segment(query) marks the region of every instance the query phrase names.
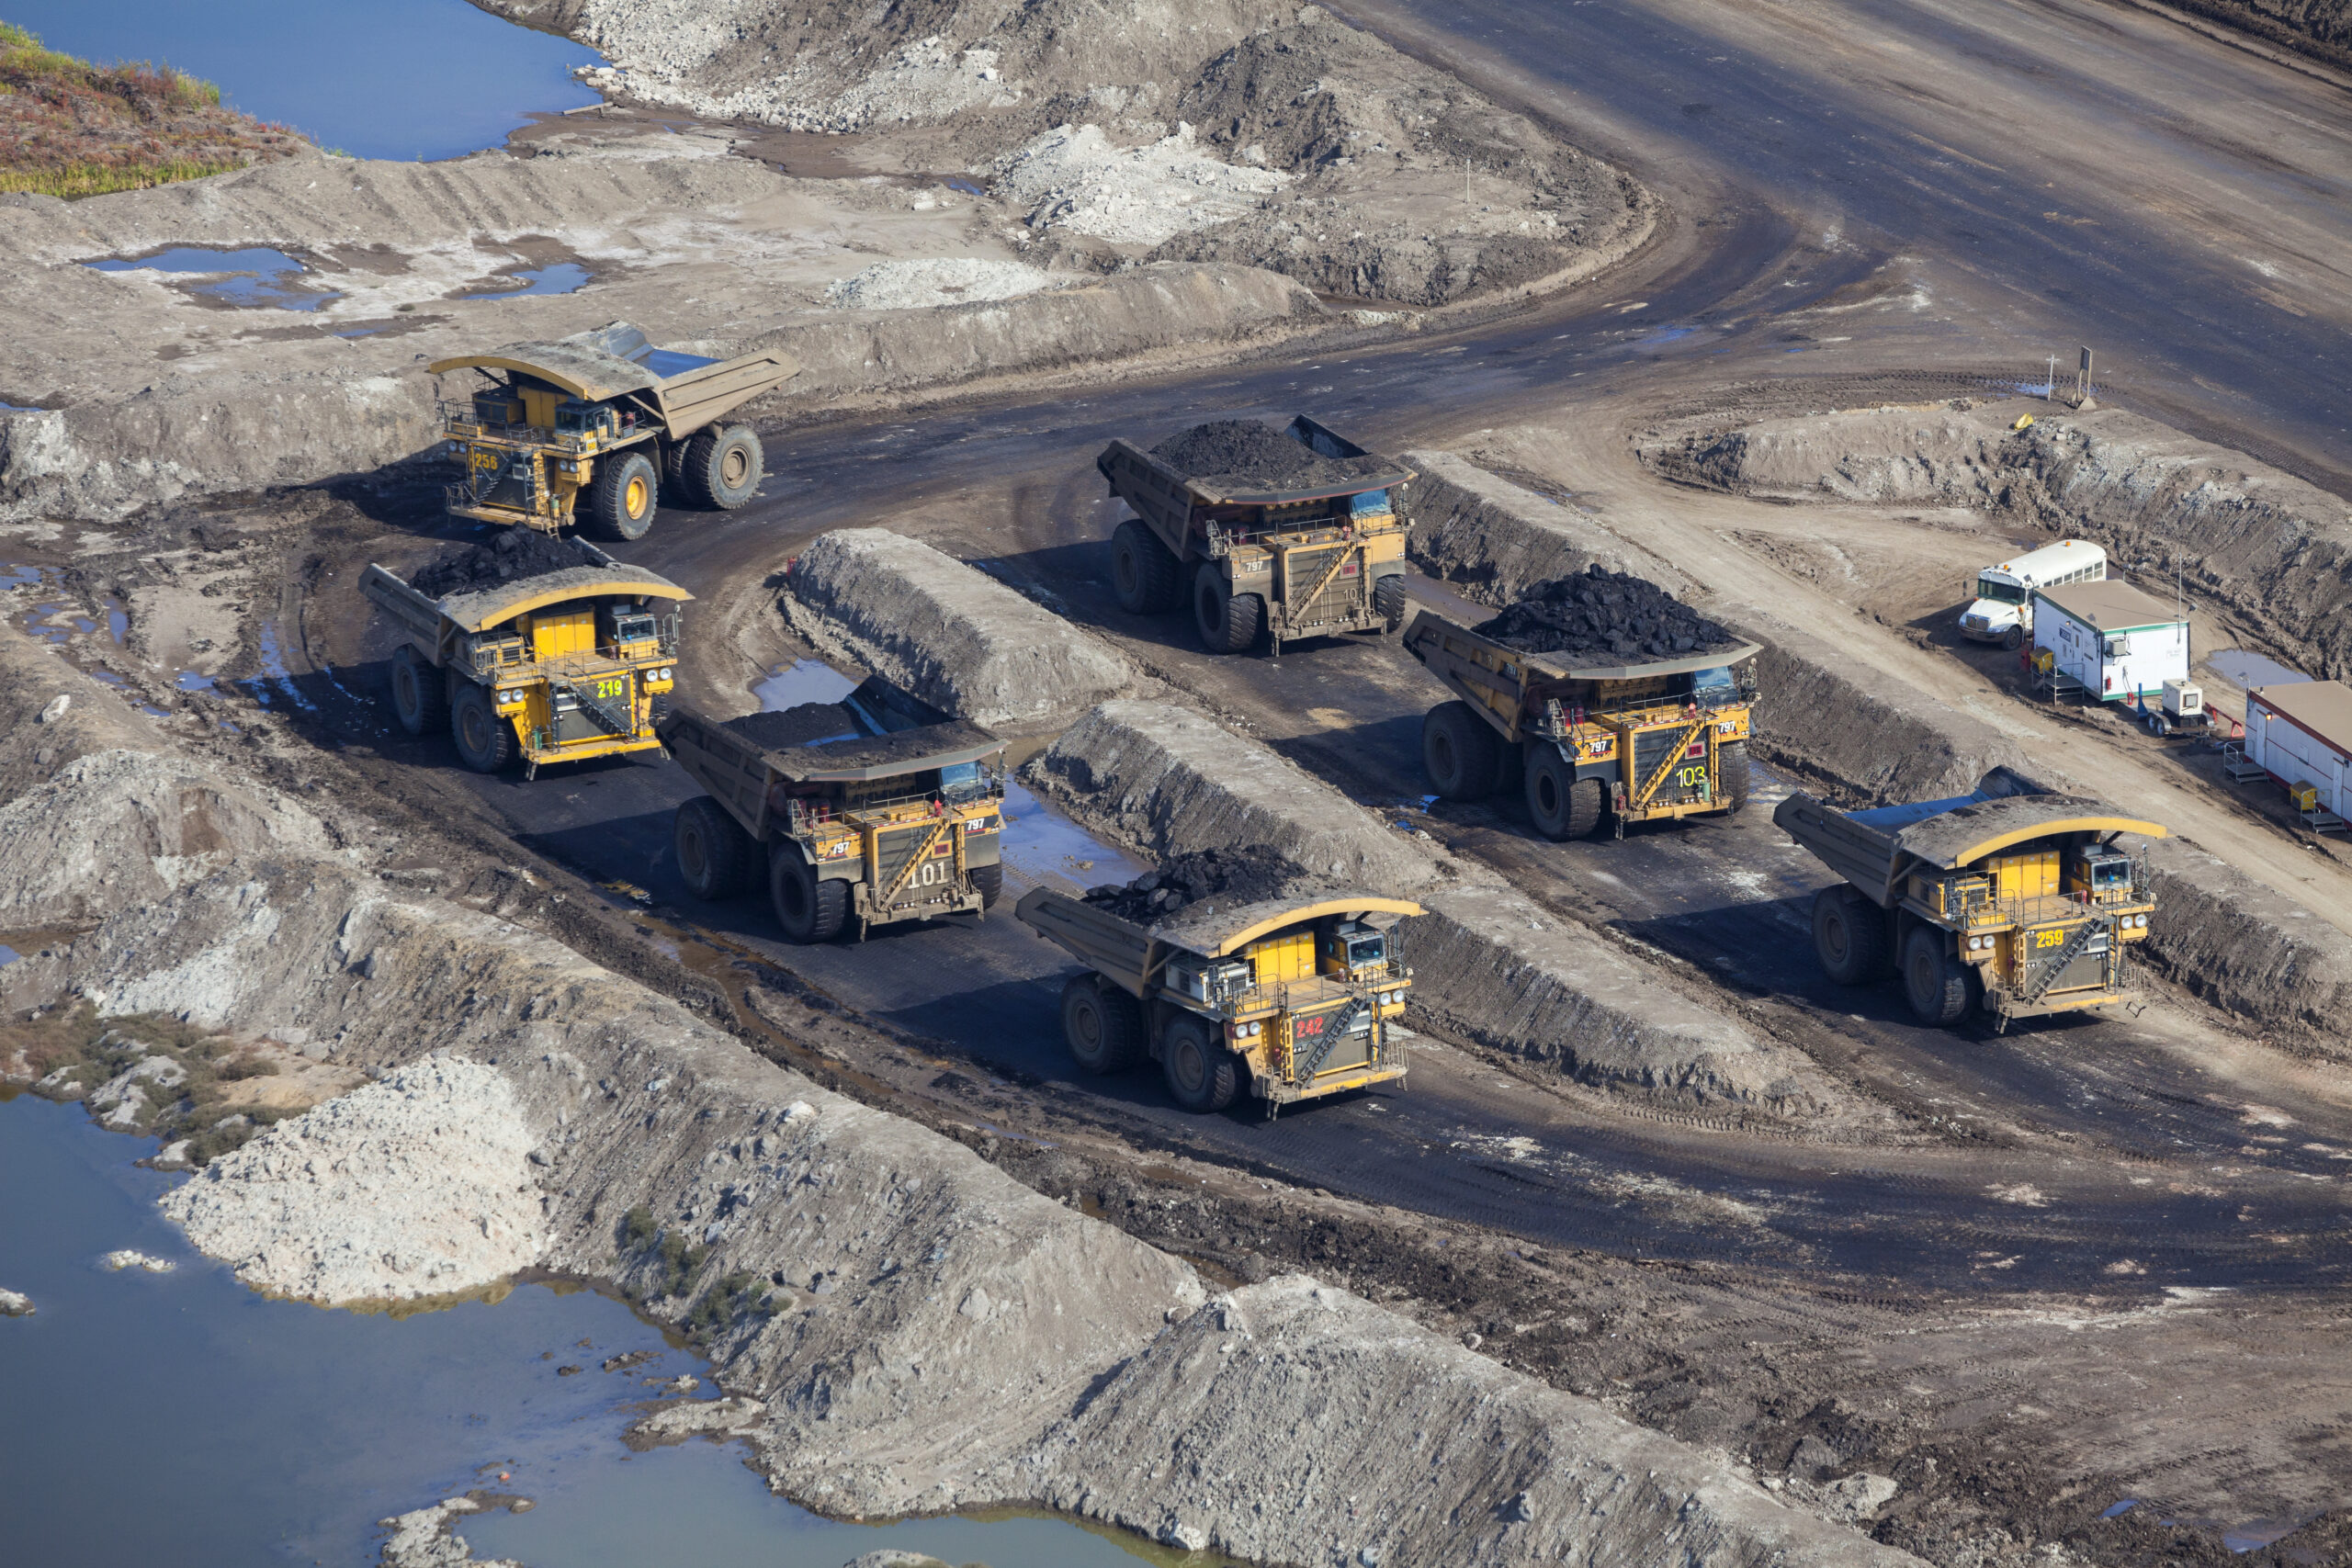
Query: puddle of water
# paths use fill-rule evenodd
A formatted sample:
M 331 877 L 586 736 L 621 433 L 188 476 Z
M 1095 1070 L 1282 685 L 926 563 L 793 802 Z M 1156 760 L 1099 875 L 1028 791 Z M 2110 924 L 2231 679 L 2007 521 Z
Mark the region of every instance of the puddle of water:
M 543 268 L 516 271 L 507 275 L 523 280 L 525 286 L 462 297 L 469 300 L 503 299 L 539 295 L 560 295 L 576 291 L 591 280 L 592 275 L 578 263 L 555 263 Z
M 956 176 L 950 176 L 942 183 L 948 188 L 978 197 L 986 195 L 981 186 L 971 181 Z
M 764 711 L 784 711 L 801 705 L 838 703 L 854 691 L 858 683 L 818 660 L 801 660 L 752 684 L 752 691 Z
M 242 683 L 265 706 L 273 706 L 270 694 L 272 689 L 287 702 L 302 712 L 316 714 L 317 708 L 298 688 L 282 656 L 275 621 L 265 621 L 260 631 L 260 653 L 265 676 Z
M 117 595 L 110 593 L 102 596 L 107 618 L 109 638 L 119 647 L 125 643 L 130 621 L 127 608 Z
M 1130 882 L 1148 869 L 1091 836 L 1076 823 L 1043 803 L 1015 780 L 1007 780 L 1001 852 L 1005 863 L 1035 883 L 1078 892 L 1099 885 Z
M 2103 1518 L 2114 1518 L 2138 1506 L 2138 1500 L 2128 1498 L 2118 1502 L 2103 1511 L 2099 1517 Z
M 214 678 L 190 671 L 177 671 L 175 682 L 176 688 L 183 692 L 209 692 L 215 689 Z
M 242 308 L 275 308 L 300 311 L 314 310 L 342 295 L 295 287 L 286 280 L 302 276 L 307 270 L 301 262 L 281 251 L 266 248 L 230 250 L 186 246 L 170 248 L 153 256 L 112 259 L 85 264 L 93 269 L 114 274 L 145 270 L 218 277 L 218 281 L 195 286 L 193 293 Z
M 22 956 L 17 951 L 4 943 L 0 943 L 0 967 L 4 967 L 8 964 L 17 961 Z
M 8 1286 L 33 1298 L 34 1315 L 0 1321 L 0 1379 L 14 1409 L 41 1412 L 41 1419 L 0 1422 L 0 1472 L 8 1475 L 10 1560 L 52 1563 L 167 1562 L 215 1568 L 279 1562 L 373 1562 L 380 1519 L 481 1485 L 533 1498 L 533 1511 L 470 1517 L 460 1528 L 482 1556 L 516 1556 L 541 1568 L 628 1568 L 689 1558 L 700 1568 L 831 1568 L 878 1547 L 1046 1568 L 1125 1568 L 1174 1557 L 1052 1517 L 939 1518 L 876 1528 L 827 1521 L 774 1496 L 733 1451 L 699 1442 L 631 1457 L 620 1438 L 645 1377 L 707 1376 L 707 1367 L 608 1298 L 542 1285 L 414 1316 L 363 1315 L 262 1299 L 191 1250 L 153 1205 L 180 1179 L 133 1166 L 154 1142 L 98 1132 L 82 1110 L 21 1095 L 0 1106 L 0 1191 L 40 1194 L 40 1202 L 0 1205 L 0 1247 Z M 171 1274 L 98 1269 L 96 1257 L 124 1247 L 175 1262 Z M 640 1350 L 657 1359 L 627 1376 L 599 1371 L 605 1357 Z M 120 1506 L 123 1475 L 137 1476 L 138 1506 Z
M 129 690 L 129 682 L 122 677 L 110 671 L 100 670 L 85 671 L 92 679 L 117 690 Z
M 41 568 L 30 566 L 17 566 L 11 563 L 0 563 L 0 586 L 10 589 L 37 586 L 43 581 L 46 574 Z
M 172 716 L 168 711 L 157 707 L 148 703 L 142 702 L 137 705 L 141 711 L 153 717 L 165 718 Z
M 2242 688 L 2309 682 L 2312 677 L 2251 650 L 2232 648 L 2211 654 L 2205 660 L 2212 669 Z
M 368 5 L 320 5 L 314 0 L 212 0 L 201 6 L 176 0 L 11 0 L 7 17 L 57 49 L 98 61 L 157 60 L 219 84 L 231 105 L 263 118 L 292 126 L 324 146 L 367 158 L 440 159 L 498 145 L 534 111 L 551 111 L 597 103 L 599 95 L 571 77 L 572 69 L 602 62 L 595 51 L 566 39 L 516 26 L 460 0 L 374 0 Z

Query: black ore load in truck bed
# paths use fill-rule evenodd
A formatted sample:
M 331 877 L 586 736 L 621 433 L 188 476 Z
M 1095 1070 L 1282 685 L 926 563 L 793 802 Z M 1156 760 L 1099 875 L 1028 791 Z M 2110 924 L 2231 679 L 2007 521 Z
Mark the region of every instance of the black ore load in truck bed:
M 1083 897 L 1088 905 L 1119 919 L 1145 925 L 1204 900 L 1237 907 L 1272 898 L 1307 874 L 1270 846 L 1257 845 L 1225 850 L 1208 849 L 1179 856 L 1127 884 L 1104 885 L 1089 890 Z
M 1374 454 L 1352 457 L 1327 457 L 1272 426 L 1255 421 L 1213 421 L 1193 426 L 1151 448 L 1149 454 L 1207 490 L 1238 491 L 1290 491 L 1319 489 L 1344 490 L 1351 481 L 1393 470 L 1396 465 Z
M 502 530 L 492 540 L 478 544 L 452 543 L 411 575 L 410 585 L 428 598 L 438 600 L 453 594 L 470 592 L 511 581 L 582 567 L 583 554 L 568 541 L 526 528 L 512 527 Z
M 1743 645 L 1740 637 L 1677 600 L 1662 588 L 1633 574 L 1609 571 L 1596 563 L 1585 572 L 1539 584 L 1498 615 L 1471 629 L 1477 635 L 1530 654 L 1608 655 L 1622 660 L 1666 660 Z

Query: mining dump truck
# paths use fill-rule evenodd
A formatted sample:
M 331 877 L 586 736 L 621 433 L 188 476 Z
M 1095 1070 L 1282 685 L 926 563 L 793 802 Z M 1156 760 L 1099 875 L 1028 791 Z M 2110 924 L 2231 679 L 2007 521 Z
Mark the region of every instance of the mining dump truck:
M 1389 1029 L 1402 1014 L 1410 977 L 1395 947 L 1394 921 L 1423 911 L 1416 903 L 1340 888 L 1303 888 L 1275 898 L 1227 906 L 1197 902 L 1148 926 L 1041 886 L 1022 897 L 1015 916 L 1089 967 L 1063 987 L 1061 1014 L 1066 1042 L 1081 1071 L 1108 1075 L 1154 1058 L 1177 1102 L 1193 1111 L 1221 1111 L 1246 1089 L 1274 1115 L 1282 1105 L 1405 1077 L 1405 1052 Z
M 683 803 L 674 819 L 673 849 L 689 893 L 707 901 L 738 897 L 763 876 L 776 917 L 789 940 L 806 944 L 831 941 L 854 925 L 860 940 L 875 926 L 986 911 L 1002 890 L 1001 841 L 1004 743 L 968 722 L 950 721 L 871 734 L 872 707 L 808 706 L 718 721 L 681 705 L 661 725 L 661 735 L 680 764 L 709 793 Z M 854 728 L 830 736 L 820 732 L 835 718 L 806 723 L 807 716 L 847 713 Z
M 2162 825 L 2121 816 L 2097 800 L 2052 794 L 1996 792 L 1997 771 L 1977 793 L 1947 799 L 1843 813 L 1799 792 L 1777 807 L 1773 821 L 1845 880 L 1818 893 L 1811 915 L 1816 952 L 1830 978 L 1843 985 L 1867 985 L 1894 973 L 1917 1018 L 1930 1025 L 1954 1027 L 1980 1010 L 1993 1014 L 1999 1032 L 2010 1020 L 2109 1007 L 2123 999 L 2127 952 L 2147 938 L 2155 909 L 2146 864 L 2112 847 L 2119 835 L 2165 836 Z
M 1113 494 L 1136 514 L 1116 525 L 1112 542 L 1114 591 L 1122 607 L 1137 615 L 1176 611 L 1189 603 L 1201 642 L 1212 653 L 1243 652 L 1265 635 L 1277 657 L 1283 640 L 1361 631 L 1394 631 L 1404 616 L 1405 526 L 1394 511 L 1393 492 L 1415 477 L 1412 470 L 1374 455 L 1302 414 L 1280 431 L 1250 421 L 1197 426 L 1151 451 L 1114 439 L 1096 462 Z M 1207 471 L 1203 462 L 1241 472 Z
M 1758 693 L 1735 674 L 1760 648 L 1739 640 L 1696 652 L 1643 661 L 1531 653 L 1487 637 L 1426 609 L 1417 615 L 1404 639 L 1406 649 L 1459 698 L 1432 707 L 1423 722 L 1424 767 L 1435 793 L 1450 800 L 1473 801 L 1519 785 L 1536 829 L 1555 840 L 1591 836 L 1609 827 L 1621 839 L 1628 822 L 1737 812 L 1747 799 L 1750 712 Z
M 797 373 L 794 360 L 773 351 L 718 361 L 652 347 L 638 328 L 619 322 L 551 342 L 521 343 L 431 362 L 435 376 L 465 368 L 481 372 L 492 384 L 466 399 L 439 400 L 443 434 L 463 476 L 445 491 L 450 514 L 555 533 L 574 525 L 597 537 L 633 542 L 649 531 L 665 479 L 673 493 L 706 507 L 730 511 L 752 500 L 763 478 L 763 455 L 758 436 L 747 424 L 718 423 L 725 414 Z
M 420 737 L 447 724 L 467 768 L 495 773 L 521 758 L 530 777 L 544 764 L 660 749 L 654 727 L 658 704 L 673 690 L 681 605 L 694 595 L 652 572 L 622 564 L 582 539 L 547 549 L 577 557 L 577 564 L 431 597 L 378 564 L 368 567 L 360 586 L 409 636 L 391 654 L 391 685 L 394 712 L 406 733 Z

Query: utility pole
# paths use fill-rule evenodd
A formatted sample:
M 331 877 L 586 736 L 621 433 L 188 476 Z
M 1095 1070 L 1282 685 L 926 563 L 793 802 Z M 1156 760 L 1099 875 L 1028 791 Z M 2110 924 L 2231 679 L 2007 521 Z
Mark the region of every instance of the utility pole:
M 2046 401 L 2054 396 L 2054 376 L 2055 355 L 2051 354 L 2048 357 L 2048 367 L 2043 395 Z
M 2086 346 L 2082 346 L 2079 351 L 2080 355 L 2076 388 L 2078 401 L 2087 400 L 2090 395 L 2093 361 L 2092 350 Z

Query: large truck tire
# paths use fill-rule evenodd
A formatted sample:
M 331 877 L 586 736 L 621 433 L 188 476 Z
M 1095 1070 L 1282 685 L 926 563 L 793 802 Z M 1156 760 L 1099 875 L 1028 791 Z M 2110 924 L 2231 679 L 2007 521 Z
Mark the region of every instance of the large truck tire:
M 1917 1019 L 1931 1026 L 1950 1028 L 1962 1021 L 1970 1010 L 1972 969 L 1950 952 L 1951 935 L 1937 927 L 1922 924 L 1914 926 L 1905 939 L 1901 969 L 1905 994 Z
M 643 537 L 652 524 L 658 505 L 659 479 L 653 464 L 642 450 L 631 449 L 615 456 L 597 459 L 596 472 L 580 500 L 577 516 L 582 529 L 596 538 L 629 543 Z
M 1120 988 L 1102 983 L 1097 976 L 1080 973 L 1067 981 L 1062 993 L 1061 1013 L 1066 1043 L 1073 1059 L 1083 1073 L 1103 1077 L 1129 1069 L 1145 1057 L 1146 1036 L 1141 1003 Z
M 1263 622 L 1264 602 L 1260 595 L 1230 593 L 1217 562 L 1204 561 L 1194 577 L 1193 597 L 1196 628 L 1204 648 L 1214 654 L 1246 652 L 1256 641 Z
M 1393 633 L 1402 627 L 1408 606 L 1407 598 L 1405 575 L 1399 572 L 1379 578 L 1374 584 L 1372 598 L 1374 609 L 1382 618 L 1386 630 Z
M 1464 701 L 1453 700 L 1434 706 L 1424 717 L 1421 739 L 1425 772 L 1434 791 L 1444 799 L 1462 801 L 1478 800 L 1491 793 L 1499 769 L 1500 742 L 1493 731 Z
M 757 883 L 759 844 L 712 796 L 703 795 L 686 801 L 678 807 L 673 825 L 673 850 L 682 879 L 689 894 L 697 899 L 713 902 L 728 900 L 749 891 Z
M 788 940 L 799 944 L 816 944 L 837 939 L 847 924 L 851 900 L 851 886 L 847 881 L 820 879 L 815 867 L 803 859 L 796 847 L 782 843 L 770 854 L 769 888 L 775 913 Z
M 1717 768 L 1720 795 L 1733 815 L 1744 809 L 1750 794 L 1750 772 L 1748 749 L 1745 741 L 1720 745 L 1717 750 Z
M 1854 987 L 1872 983 L 1885 976 L 1890 962 L 1886 914 L 1850 886 L 1843 884 L 1822 889 L 1815 900 L 1812 920 L 1816 953 L 1826 973 L 1837 984 Z
M 450 707 L 450 728 L 461 761 L 470 770 L 487 774 L 501 772 L 515 759 L 517 742 L 512 723 L 498 714 L 491 692 L 470 682 L 461 684 Z
M 1003 881 L 1003 867 L 1001 863 L 969 867 L 967 872 L 968 879 L 973 888 L 981 897 L 983 909 L 993 908 L 1001 895 Z
M 752 499 L 763 476 L 763 450 L 756 433 L 746 425 L 731 424 L 720 429 L 706 428 L 687 440 L 680 469 L 688 493 L 699 505 L 715 510 L 736 510 Z
M 1138 615 L 1164 614 L 1179 607 L 1182 599 L 1181 561 L 1143 522 L 1132 518 L 1122 521 L 1114 530 L 1112 544 L 1114 597 L 1125 611 Z
M 1204 1113 L 1224 1111 L 1238 1097 L 1242 1066 L 1234 1054 L 1212 1035 L 1208 1025 L 1192 1014 L 1180 1014 L 1170 1021 L 1163 1035 L 1161 1060 L 1163 1075 L 1171 1095 L 1184 1110 Z
M 1562 840 L 1589 836 L 1595 831 L 1602 820 L 1607 790 L 1600 778 L 1577 779 L 1575 765 L 1554 743 L 1531 744 L 1527 747 L 1523 792 L 1532 822 L 1540 833 L 1550 839 Z
M 407 735 L 422 738 L 442 728 L 447 721 L 447 694 L 444 671 L 433 667 L 411 644 L 401 644 L 391 655 L 390 684 L 393 708 L 400 725 Z

